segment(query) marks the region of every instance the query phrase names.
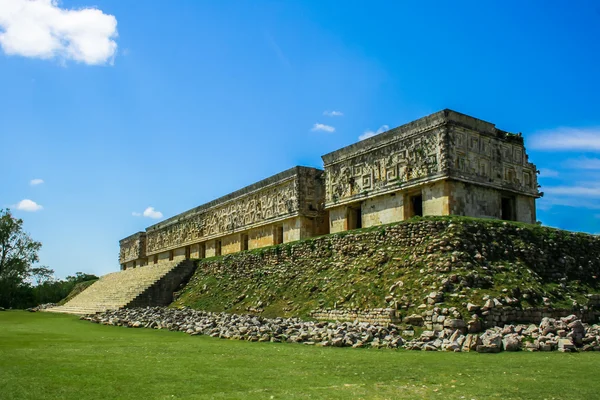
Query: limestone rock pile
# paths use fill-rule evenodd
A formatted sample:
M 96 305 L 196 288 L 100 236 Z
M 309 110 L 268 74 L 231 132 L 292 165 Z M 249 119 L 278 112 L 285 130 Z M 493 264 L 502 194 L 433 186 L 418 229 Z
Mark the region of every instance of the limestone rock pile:
M 450 328 L 425 331 L 417 338 L 406 343 L 405 348 L 412 350 L 465 352 L 474 351 L 482 353 L 494 353 L 502 351 L 552 351 L 557 350 L 562 352 L 587 351 L 600 351 L 600 326 L 583 324 L 574 314 L 560 319 L 543 318 L 539 325 L 532 324 L 526 325 L 507 325 L 503 327 L 493 327 L 480 334 L 467 333 L 467 329 L 463 320 L 445 320 L 449 321 L 462 321 L 455 326 L 462 326 L 458 329 Z M 453 325 L 444 323 L 444 326 Z
M 448 319 L 443 330 L 424 330 L 419 336 L 406 342 L 402 337 L 412 335 L 414 331 L 404 330 L 393 324 L 382 325 L 363 322 L 324 322 L 305 321 L 295 318 L 264 318 L 259 316 L 206 312 L 187 308 L 181 309 L 155 307 L 116 310 L 80 317 L 99 324 L 140 328 L 165 329 L 184 332 L 193 335 L 204 335 L 226 339 L 265 342 L 279 342 L 302 343 L 308 345 L 344 347 L 399 348 L 403 347 L 411 350 L 495 353 L 502 351 L 550 351 L 557 350 L 562 352 L 585 351 L 600 351 L 600 325 L 585 325 L 573 315 L 558 319 L 544 318 L 539 325 L 512 325 L 491 328 L 480 334 L 469 334 L 463 319 Z
M 160 307 L 115 310 L 81 317 L 83 319 L 102 324 L 137 328 L 141 327 L 185 332 L 192 335 L 204 335 L 226 339 L 266 342 L 287 342 L 321 346 L 350 347 L 400 348 L 404 343 L 396 326 L 392 324 L 384 325 L 352 322 L 317 322 L 305 321 L 295 318 L 264 318 L 259 316 L 206 312 L 190 309 L 176 309 Z

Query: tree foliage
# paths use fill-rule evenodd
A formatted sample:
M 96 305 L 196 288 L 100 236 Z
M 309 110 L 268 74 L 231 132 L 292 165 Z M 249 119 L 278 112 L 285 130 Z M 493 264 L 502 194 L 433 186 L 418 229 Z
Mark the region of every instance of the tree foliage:
M 29 277 L 31 273 L 31 265 L 39 260 L 37 254 L 42 244 L 31 239 L 27 233 L 22 230 L 23 220 L 19 219 L 13 217 L 9 210 L 4 210 L 0 209 L 0 279 L 11 279 L 19 281 L 23 281 Z
M 39 261 L 38 254 L 42 244 L 33 240 L 23 229 L 23 220 L 13 217 L 10 210 L 0 209 L 0 307 L 11 308 L 25 308 L 44 303 L 55 303 L 66 297 L 76 284 L 85 281 L 99 279 L 96 276 L 79 272 L 73 276 L 69 276 L 64 280 L 55 280 L 53 270 L 45 266 L 32 266 Z

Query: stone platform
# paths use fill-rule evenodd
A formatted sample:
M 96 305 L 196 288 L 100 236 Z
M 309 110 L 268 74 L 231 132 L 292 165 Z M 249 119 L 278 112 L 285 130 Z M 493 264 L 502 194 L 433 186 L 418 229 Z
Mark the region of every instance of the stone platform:
M 43 311 L 50 312 L 69 313 L 84 315 L 130 307 L 138 307 L 167 305 L 172 301 L 173 293 L 180 285 L 190 277 L 195 268 L 193 261 L 187 261 L 165 262 L 108 274 L 103 276 L 95 283 L 62 306 L 54 307 Z

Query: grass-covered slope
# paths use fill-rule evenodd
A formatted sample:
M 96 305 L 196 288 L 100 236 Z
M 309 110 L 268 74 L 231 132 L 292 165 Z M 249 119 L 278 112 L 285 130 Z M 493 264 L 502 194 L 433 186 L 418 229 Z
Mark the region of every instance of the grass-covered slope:
M 499 297 L 514 306 L 551 306 L 557 308 L 568 308 L 589 305 L 589 294 L 598 293 L 597 278 L 600 274 L 600 237 L 525 224 L 457 217 L 415 218 L 395 224 L 329 235 L 297 242 L 198 261 L 199 268 L 172 306 L 188 306 L 205 310 L 237 312 L 258 311 L 267 316 L 308 316 L 311 310 L 319 308 L 365 308 L 396 307 L 403 314 L 413 313 L 420 304 L 455 306 L 466 314 L 466 303 L 482 304 L 484 296 Z
M 94 279 L 92 280 L 91 280 L 80 282 L 76 284 L 68 295 L 57 304 L 59 305 L 63 305 L 82 292 L 98 280 L 99 279 Z

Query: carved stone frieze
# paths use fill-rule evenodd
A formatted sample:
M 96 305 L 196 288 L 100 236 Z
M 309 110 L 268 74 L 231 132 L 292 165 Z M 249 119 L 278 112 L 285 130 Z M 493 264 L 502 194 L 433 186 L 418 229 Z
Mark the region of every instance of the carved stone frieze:
M 120 250 L 119 259 L 121 265 L 127 262 L 136 260 L 146 257 L 146 234 L 143 232 L 139 232 L 120 241 Z
M 315 182 L 321 175 L 323 171 L 307 168 L 300 168 L 297 174 L 281 181 L 233 198 L 203 210 L 185 215 L 175 222 L 159 226 L 155 229 L 149 229 L 147 233 L 147 243 L 148 253 L 155 253 L 159 251 L 229 234 L 262 225 L 272 220 L 278 220 L 297 215 L 316 216 L 318 210 L 322 210 L 323 205 L 322 191 L 318 189 Z
M 449 136 L 449 176 L 468 180 L 472 182 L 485 184 L 530 195 L 538 195 L 538 189 L 536 167 L 529 162 L 522 141 L 516 140 L 511 142 L 497 137 L 493 138 L 487 137 L 476 131 L 460 127 L 452 127 Z
M 414 181 L 436 175 L 441 172 L 440 158 L 441 160 L 440 143 L 443 131 L 440 127 L 427 132 L 393 142 L 368 152 L 364 152 L 330 165 L 326 166 L 326 204 L 335 203 L 359 195 L 370 196 L 391 188 L 399 188 Z

